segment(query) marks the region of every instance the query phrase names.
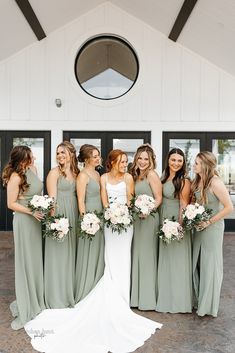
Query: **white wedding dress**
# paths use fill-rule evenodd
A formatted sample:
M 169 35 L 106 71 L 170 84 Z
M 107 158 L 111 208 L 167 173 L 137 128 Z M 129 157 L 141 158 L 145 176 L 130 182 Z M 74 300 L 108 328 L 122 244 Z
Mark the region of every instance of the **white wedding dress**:
M 105 269 L 104 274 L 94 289 L 80 302 L 74 308 L 58 309 L 46 309 L 35 318 L 25 325 L 25 331 L 32 337 L 31 344 L 37 351 L 49 353 L 105 353 L 109 352 L 118 353 L 124 353 L 131 352 L 143 345 L 145 340 L 153 334 L 157 328 L 161 328 L 161 324 L 145 318 L 134 313 L 129 307 L 129 302 L 131 259 L 131 245 L 133 233 L 133 228 L 129 227 L 127 231 L 120 234 L 114 233 L 109 229 L 105 228 Z M 115 185 L 107 183 L 106 186 L 109 198 L 114 199 L 119 202 L 126 203 L 126 183 L 123 181 Z

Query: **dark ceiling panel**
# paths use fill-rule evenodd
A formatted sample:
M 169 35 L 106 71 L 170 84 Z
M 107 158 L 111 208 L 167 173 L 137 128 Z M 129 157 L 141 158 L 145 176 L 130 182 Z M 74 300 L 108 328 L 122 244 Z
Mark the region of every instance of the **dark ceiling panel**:
M 28 0 L 15 0 L 15 1 L 19 7 L 26 19 L 36 36 L 38 40 L 41 40 L 46 37 L 46 35 L 40 23 L 31 6 L 31 5 Z
M 197 0 L 185 0 L 178 15 L 170 33 L 168 38 L 174 41 L 177 41 L 178 38 L 190 15 L 194 7 L 197 2 Z

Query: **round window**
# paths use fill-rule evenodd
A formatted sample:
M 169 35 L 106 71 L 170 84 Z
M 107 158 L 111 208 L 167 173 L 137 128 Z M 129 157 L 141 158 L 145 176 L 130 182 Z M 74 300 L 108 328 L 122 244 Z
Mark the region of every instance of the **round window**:
M 107 100 L 118 98 L 128 92 L 133 86 L 137 79 L 138 73 L 138 62 L 136 54 L 130 45 L 124 40 L 114 36 L 99 36 L 90 40 L 84 44 L 78 53 L 75 62 L 75 73 L 78 83 L 85 92 L 96 98 Z

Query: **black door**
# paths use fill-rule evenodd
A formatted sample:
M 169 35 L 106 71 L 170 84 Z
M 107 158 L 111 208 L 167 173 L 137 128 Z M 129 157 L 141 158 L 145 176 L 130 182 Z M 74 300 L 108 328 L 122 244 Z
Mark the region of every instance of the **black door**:
M 82 144 L 87 143 L 94 145 L 101 151 L 101 155 L 104 161 L 105 161 L 108 154 L 112 149 L 120 149 L 124 151 L 128 154 L 128 161 L 131 162 L 137 147 L 144 143 L 151 143 L 151 132 L 147 131 L 124 131 L 116 131 L 102 132 L 98 131 L 94 132 L 82 131 L 64 131 L 63 135 L 63 139 L 67 140 L 72 142 L 76 148 L 77 152 Z
M 8 161 L 10 152 L 13 146 L 18 145 L 25 145 L 29 146 L 32 150 L 35 157 L 36 157 L 35 164 L 37 167 L 40 179 L 44 181 L 50 169 L 51 147 L 51 133 L 48 131 L 0 131 L 0 171 L 2 174 L 2 170 Z M 12 211 L 7 209 L 6 196 L 6 191 L 1 184 L 0 191 L 0 209 L 1 213 L 0 222 L 0 230 L 12 230 Z
M 230 194 L 233 203 L 235 206 L 235 132 L 163 132 L 163 162 L 170 148 L 177 147 L 182 149 L 185 153 L 188 165 L 189 175 L 193 178 L 192 165 L 198 152 L 207 150 L 212 152 L 216 155 L 218 163 L 218 171 Z M 225 231 L 235 231 L 235 211 L 225 219 Z

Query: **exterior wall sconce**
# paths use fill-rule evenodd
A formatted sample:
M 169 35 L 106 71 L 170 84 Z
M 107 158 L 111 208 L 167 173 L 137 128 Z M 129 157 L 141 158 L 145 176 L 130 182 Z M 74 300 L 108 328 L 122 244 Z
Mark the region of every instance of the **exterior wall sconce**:
M 62 106 L 62 102 L 60 98 L 56 98 L 55 101 L 56 106 L 59 108 Z

